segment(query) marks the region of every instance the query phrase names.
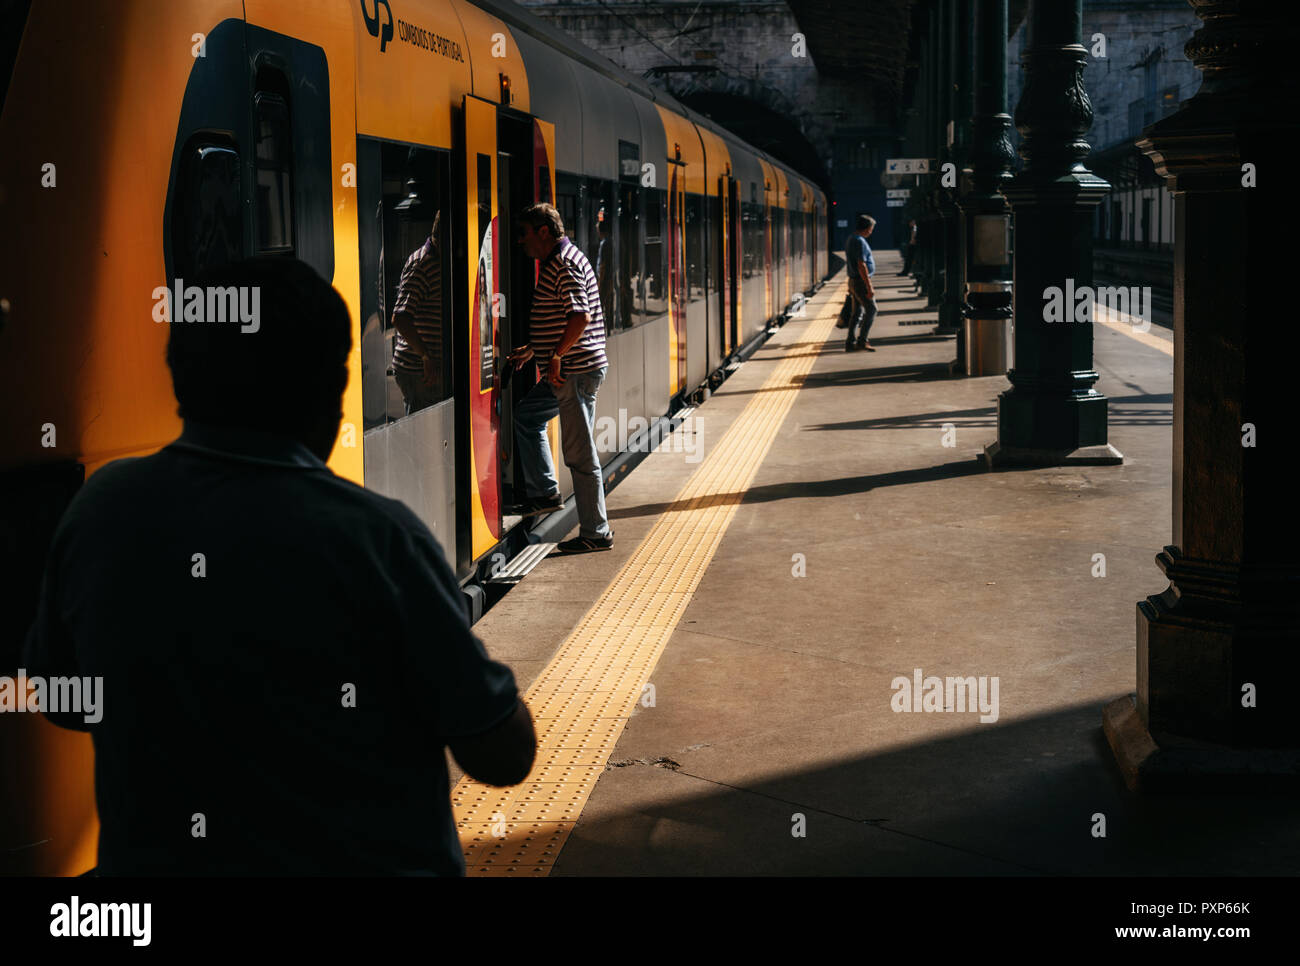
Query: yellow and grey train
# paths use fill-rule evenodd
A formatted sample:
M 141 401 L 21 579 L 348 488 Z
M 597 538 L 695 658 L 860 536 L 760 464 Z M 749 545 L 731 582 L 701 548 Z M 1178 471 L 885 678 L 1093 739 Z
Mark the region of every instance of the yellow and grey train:
M 551 201 L 600 276 L 610 366 L 596 415 L 622 424 L 665 416 L 712 382 L 822 280 L 828 266 L 827 200 L 815 185 L 515 6 L 490 0 L 68 0 L 0 3 L 0 401 L 0 547 L 8 560 L 2 674 L 13 674 L 39 583 L 44 550 L 58 517 L 85 477 L 110 460 L 153 452 L 179 434 L 156 295 L 215 262 L 260 254 L 293 254 L 315 267 L 345 298 L 355 323 L 342 433 L 329 463 L 335 472 L 407 503 L 431 527 L 463 581 L 471 581 L 507 539 L 501 510 L 514 478 L 509 410 L 525 381 L 503 386 L 503 356 L 525 341 L 536 266 L 513 243 L 512 215 L 533 201 Z M 0 872 L 75 873 L 94 865 L 95 824 L 89 741 L 28 715 L 2 714 L 0 732 L 7 789 L 0 802 Z M 432 404 L 408 414 L 392 371 L 392 309 L 403 264 L 433 231 L 441 264 L 441 334 Z M 567 470 L 557 458 L 563 492 L 572 492 Z

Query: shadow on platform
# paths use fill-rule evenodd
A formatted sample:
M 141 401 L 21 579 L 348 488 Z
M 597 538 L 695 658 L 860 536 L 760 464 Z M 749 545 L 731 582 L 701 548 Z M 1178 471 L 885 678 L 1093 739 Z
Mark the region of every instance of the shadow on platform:
M 700 856 L 708 855 L 708 874 L 837 875 L 1294 875 L 1300 839 L 1295 795 L 1258 793 L 1137 796 L 1127 793 L 1100 729 L 1101 704 L 1089 703 L 1018 721 L 974 725 L 958 735 L 909 745 L 831 765 L 771 776 L 737 788 L 692 773 L 693 750 L 663 749 L 676 769 L 638 763 L 608 768 L 601 781 L 620 784 L 618 813 L 597 815 L 590 809 L 564 849 L 555 874 L 570 868 L 585 874 L 701 874 Z M 797 814 L 804 816 L 805 837 L 792 836 Z M 698 784 L 701 793 L 692 795 L 683 783 Z M 1099 816 L 1104 816 L 1105 837 L 1098 836 Z
M 708 498 L 710 505 L 729 505 L 745 503 L 758 503 L 795 498 L 822 498 L 864 493 L 877 488 L 929 482 L 983 473 L 987 472 L 982 461 L 969 459 L 925 468 L 810 482 L 802 481 L 783 484 L 771 484 L 754 486 L 741 493 L 732 492 L 713 495 Z M 662 503 L 647 504 L 608 510 L 608 518 L 615 519 L 657 515 L 687 510 L 694 501 L 674 501 Z

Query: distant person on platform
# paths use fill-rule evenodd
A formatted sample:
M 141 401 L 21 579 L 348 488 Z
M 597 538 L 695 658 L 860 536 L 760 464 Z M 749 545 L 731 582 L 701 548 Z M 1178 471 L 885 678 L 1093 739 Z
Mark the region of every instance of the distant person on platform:
M 217 287 L 258 292 L 259 329 L 250 333 L 226 322 L 172 323 L 166 356 L 184 424 L 180 438 L 150 457 L 115 460 L 93 474 L 65 512 L 51 544 L 38 611 L 24 654 L 28 676 L 66 676 L 103 684 L 99 721 L 47 708 L 55 724 L 91 733 L 99 820 L 99 875 L 462 875 L 465 864 L 450 806 L 445 744 L 468 774 L 495 786 L 522 782 L 536 753 L 532 722 L 509 669 L 489 658 L 467 624 L 461 589 L 429 529 L 404 505 L 335 475 L 325 466 L 339 431 L 352 329 L 345 301 L 311 267 L 293 258 L 262 257 L 204 272 L 192 283 L 211 294 Z
M 867 240 L 874 229 L 875 221 L 870 215 L 860 214 L 857 218 L 855 233 L 849 237 L 845 250 L 848 274 L 849 292 L 855 304 L 848 326 L 845 351 L 863 350 L 876 351 L 866 339 L 876 314 L 875 294 L 871 279 L 875 269 L 873 254 Z
M 562 554 L 611 550 L 614 537 L 607 520 L 600 461 L 593 434 L 597 393 L 607 373 L 606 331 L 597 279 L 585 254 L 566 236 L 561 216 L 553 206 L 543 203 L 530 206 L 519 215 L 520 239 L 525 254 L 541 263 L 532 303 L 528 344 L 513 351 L 508 358 L 517 370 L 530 361 L 536 361 L 541 378 L 514 408 L 516 442 L 526 488 L 525 499 L 506 512 L 523 516 L 552 512 L 562 507 L 545 424 L 559 414 L 563 457 L 571 472 L 580 527 L 578 536 L 557 545 Z
M 913 260 L 916 252 L 917 236 L 917 223 L 915 219 L 909 220 L 908 237 L 904 247 L 904 262 L 902 270 L 897 274 L 901 275 L 906 275 L 910 273 Z

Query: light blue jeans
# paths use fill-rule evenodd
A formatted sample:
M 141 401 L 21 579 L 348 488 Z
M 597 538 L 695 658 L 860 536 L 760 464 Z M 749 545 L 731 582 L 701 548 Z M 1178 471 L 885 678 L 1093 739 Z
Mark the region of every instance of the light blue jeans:
M 587 372 L 566 375 L 562 385 L 554 387 L 544 378 L 519 402 L 514 411 L 515 438 L 528 498 L 533 499 L 559 494 L 545 425 L 558 414 L 560 421 L 562 454 L 572 476 L 581 537 L 609 537 L 610 531 L 607 518 L 601 469 L 593 434 L 596 397 L 608 368 L 603 366 Z

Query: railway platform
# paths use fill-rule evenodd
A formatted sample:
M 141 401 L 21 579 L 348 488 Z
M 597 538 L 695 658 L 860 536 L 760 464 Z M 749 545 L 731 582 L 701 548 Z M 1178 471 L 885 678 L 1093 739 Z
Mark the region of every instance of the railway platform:
M 996 401 L 1006 377 L 950 378 L 954 339 L 934 333 L 937 317 L 898 272 L 897 253 L 881 252 L 873 352 L 846 353 L 834 321 L 846 286 L 841 271 L 676 430 L 696 434 L 688 447 L 667 440 L 607 495 L 615 542 L 612 552 L 545 559 L 474 627 L 492 655 L 512 666 L 537 723 L 539 746 L 534 770 L 522 785 L 500 790 L 463 779 L 451 759 L 455 813 L 470 875 L 762 874 L 1103 875 L 1291 874 L 1300 840 L 1287 799 L 1243 795 L 1139 797 L 1128 794 L 1102 733 L 1102 706 L 1134 689 L 1134 603 L 1165 586 L 1152 556 L 1170 541 L 1172 333 L 1158 326 L 1144 333 L 1118 322 L 1095 326 L 1097 389 L 1109 397 L 1110 441 L 1126 456 L 1122 465 L 988 471 L 979 455 L 996 437 Z

